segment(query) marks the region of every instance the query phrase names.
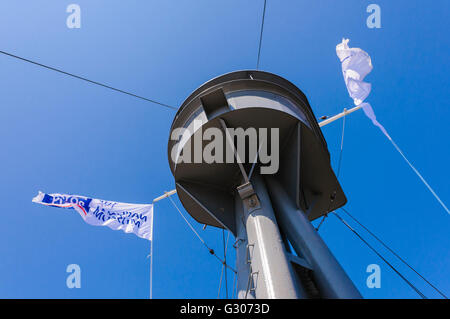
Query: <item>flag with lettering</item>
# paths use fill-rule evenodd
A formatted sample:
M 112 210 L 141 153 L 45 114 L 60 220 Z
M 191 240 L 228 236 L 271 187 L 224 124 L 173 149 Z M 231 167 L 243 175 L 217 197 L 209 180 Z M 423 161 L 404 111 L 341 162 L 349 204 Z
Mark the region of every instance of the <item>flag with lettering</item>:
M 39 191 L 38 195 L 32 199 L 33 202 L 49 206 L 73 209 L 81 216 L 86 223 L 96 226 L 107 226 L 114 230 L 122 230 L 127 233 L 133 233 L 142 238 L 152 241 L 153 229 L 153 204 L 133 204 L 117 202 L 91 198 L 85 196 L 61 194 L 47 194 Z

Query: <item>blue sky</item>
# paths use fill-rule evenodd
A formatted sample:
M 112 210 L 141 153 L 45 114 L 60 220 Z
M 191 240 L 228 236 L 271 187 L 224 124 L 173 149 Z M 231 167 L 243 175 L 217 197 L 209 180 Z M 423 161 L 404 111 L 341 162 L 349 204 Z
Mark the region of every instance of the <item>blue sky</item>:
M 78 194 L 116 201 L 146 203 L 174 187 L 167 160 L 167 142 L 173 111 L 1 55 L 0 60 L 0 176 L 1 230 L 0 235 L 0 298 L 149 298 L 149 242 L 105 227 L 88 226 L 74 211 L 39 206 L 30 201 L 39 191 Z M 317 117 L 336 114 L 352 103 L 345 88 L 334 46 L 344 37 L 351 38 L 350 46 L 361 47 L 371 55 L 374 68 L 366 80 L 374 85 L 369 99 L 379 120 L 444 201 L 450 203 L 450 190 L 448 186 L 449 132 L 446 120 L 450 115 L 448 88 L 450 67 L 447 60 L 450 52 L 448 1 L 375 1 L 381 8 L 382 29 L 368 29 L 365 23 L 369 1 L 268 1 L 260 68 L 281 75 L 295 84 L 306 94 Z M 0 49 L 178 107 L 195 87 L 215 76 L 240 69 L 255 69 L 263 1 L 89 1 L 22 1 L 0 2 Z M 380 132 L 359 110 L 348 118 L 340 181 L 348 199 L 347 209 L 393 247 L 420 272 L 443 291 L 450 295 L 449 217 Z M 206 250 L 166 199 L 155 205 L 154 298 L 217 298 L 221 265 Z M 417 298 L 415 293 L 334 217 L 328 217 L 319 232 L 365 298 Z M 323 128 L 335 168 L 339 155 L 341 121 Z M 380 264 L 382 273 L 381 289 L 369 289 L 366 285 L 366 266 L 373 263 Z M 194 226 L 210 246 L 221 253 L 221 231 L 210 227 L 204 230 L 194 222 Z M 67 289 L 65 268 L 72 263 L 81 265 L 81 289 Z M 72 2 L 81 6 L 81 29 L 68 29 L 66 8 Z M 439 297 L 411 272 L 390 258 L 429 297 Z M 231 248 L 228 255 L 233 264 L 233 252 Z

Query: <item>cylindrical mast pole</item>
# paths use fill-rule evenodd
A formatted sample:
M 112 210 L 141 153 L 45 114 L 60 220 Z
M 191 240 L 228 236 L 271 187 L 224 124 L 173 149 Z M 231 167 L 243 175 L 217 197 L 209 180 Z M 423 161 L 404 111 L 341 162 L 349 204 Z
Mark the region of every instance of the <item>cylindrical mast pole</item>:
M 254 174 L 251 183 L 254 190 L 254 194 L 248 197 L 244 197 L 241 202 L 243 206 L 243 220 L 248 240 L 246 244 L 246 253 L 248 264 L 248 270 L 244 273 L 248 274 L 248 283 L 245 293 L 244 298 L 254 291 L 256 298 L 261 299 L 288 299 L 303 298 L 306 296 L 296 277 L 291 264 L 288 259 L 280 233 L 270 199 L 266 189 L 264 181 L 258 174 Z M 243 281 L 239 276 L 243 274 L 238 274 L 238 280 Z
M 312 225 L 304 213 L 298 209 L 279 183 L 274 178 L 267 178 L 267 184 L 274 207 L 277 213 L 277 220 L 281 228 L 285 233 L 296 252 L 307 260 L 313 271 L 313 275 L 319 290 L 322 298 L 350 298 L 354 299 L 362 298 L 359 292 Z
M 236 298 L 241 299 L 255 299 L 254 290 L 248 291 L 248 285 L 250 277 L 250 264 L 248 260 L 247 250 L 248 244 L 247 233 L 246 228 L 244 222 L 244 211 L 242 199 L 241 199 L 238 194 L 235 198 L 235 207 L 236 229 L 236 241 L 234 245 L 236 250 L 236 254 L 237 288 Z

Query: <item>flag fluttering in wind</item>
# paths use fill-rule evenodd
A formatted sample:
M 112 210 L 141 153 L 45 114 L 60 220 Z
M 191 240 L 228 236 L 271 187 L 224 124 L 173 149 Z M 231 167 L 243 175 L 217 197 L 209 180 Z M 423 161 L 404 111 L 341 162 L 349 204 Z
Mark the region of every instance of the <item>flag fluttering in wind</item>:
M 376 126 L 380 129 L 411 168 L 421 180 L 441 205 L 449 215 L 450 211 L 419 172 L 411 163 L 387 132 L 385 128 L 377 121 L 375 114 L 370 104 L 363 101 L 367 98 L 371 91 L 371 83 L 364 82 L 364 78 L 371 72 L 373 68 L 370 56 L 366 52 L 359 48 L 349 48 L 348 43 L 350 39 L 344 39 L 336 47 L 336 53 L 341 63 L 344 79 L 349 95 L 353 100 L 355 105 L 361 107 L 366 115 L 372 122 Z
M 362 103 L 369 94 L 371 90 L 371 84 L 363 81 L 367 74 L 371 72 L 373 68 L 370 56 L 364 51 L 359 48 L 349 48 L 348 43 L 350 39 L 343 39 L 341 43 L 336 46 L 336 52 L 341 62 L 344 79 L 350 96 L 354 101 L 355 105 Z
M 350 39 L 343 39 L 341 43 L 336 46 L 336 52 L 341 62 L 344 79 L 348 92 L 353 101 L 356 106 L 360 105 L 364 111 L 365 114 L 370 118 L 374 125 L 378 126 L 383 133 L 390 139 L 391 138 L 385 129 L 377 120 L 374 111 L 369 103 L 363 103 L 371 91 L 371 84 L 363 81 L 366 76 L 371 72 L 373 68 L 370 56 L 366 52 L 359 48 L 349 48 L 348 43 Z
M 37 196 L 32 199 L 33 202 L 49 206 L 73 209 L 78 212 L 85 222 L 91 225 L 100 226 L 107 226 L 114 230 L 122 230 L 127 233 L 133 233 L 142 238 L 152 241 L 153 231 L 153 204 L 130 204 L 91 198 L 77 195 L 57 194 L 48 194 L 40 192 Z

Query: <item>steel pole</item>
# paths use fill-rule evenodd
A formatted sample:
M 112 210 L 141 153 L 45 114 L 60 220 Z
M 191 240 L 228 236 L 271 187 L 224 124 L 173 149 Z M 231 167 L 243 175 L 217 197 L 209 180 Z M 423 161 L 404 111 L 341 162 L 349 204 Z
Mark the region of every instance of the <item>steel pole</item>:
M 254 291 L 247 291 L 250 278 L 250 264 L 248 261 L 247 251 L 248 243 L 246 228 L 244 222 L 244 211 L 242 199 L 236 194 L 235 201 L 236 235 L 236 241 L 234 245 L 236 252 L 237 291 L 236 296 L 239 299 L 255 299 Z
M 332 298 L 357 299 L 362 297 L 352 282 L 303 212 L 299 210 L 280 184 L 273 178 L 267 177 L 267 186 L 277 215 L 277 220 L 281 228 L 288 238 L 297 254 L 305 258 L 312 268 L 314 279 L 323 298 Z
M 248 263 L 249 269 L 243 273 L 248 274 L 248 284 L 246 288 L 246 295 L 254 291 L 256 299 L 290 299 L 303 298 L 306 296 L 298 282 L 291 264 L 288 259 L 280 233 L 270 199 L 264 181 L 258 174 L 254 174 L 251 183 L 256 194 L 241 201 L 243 209 L 243 224 L 245 228 L 248 240 L 246 247 L 245 259 Z M 238 257 L 241 259 L 242 253 L 242 249 Z

